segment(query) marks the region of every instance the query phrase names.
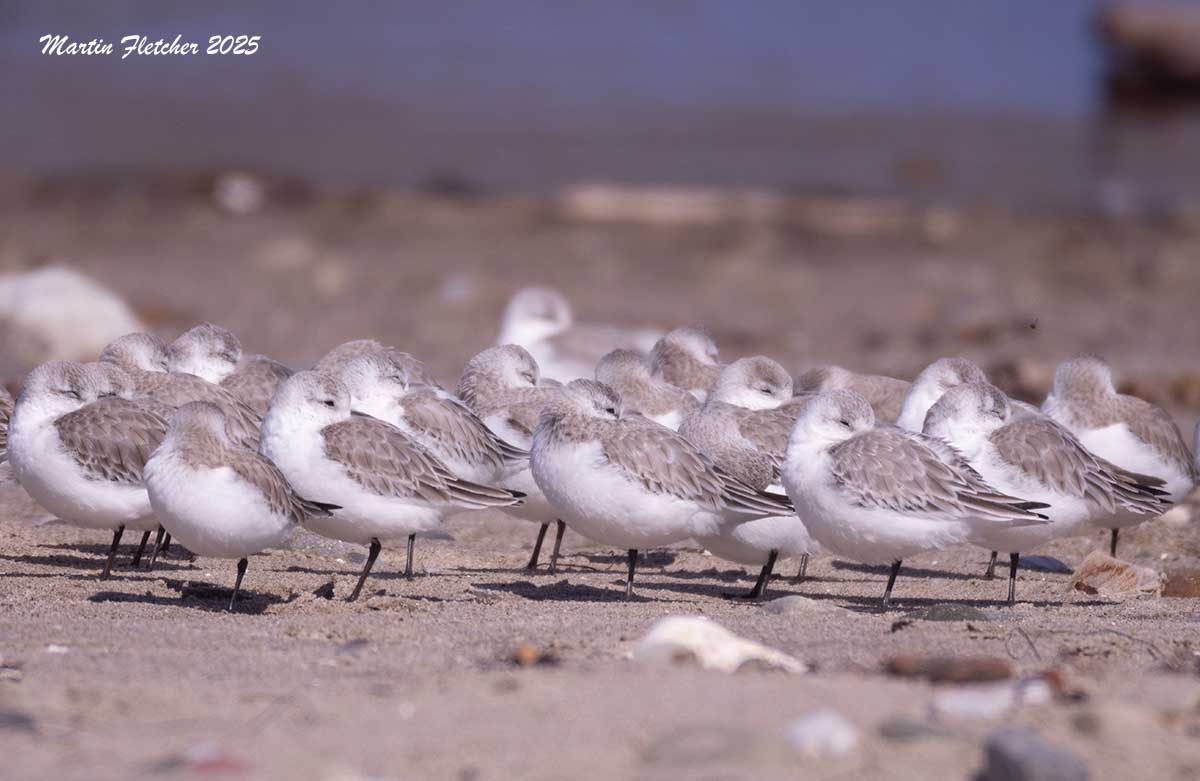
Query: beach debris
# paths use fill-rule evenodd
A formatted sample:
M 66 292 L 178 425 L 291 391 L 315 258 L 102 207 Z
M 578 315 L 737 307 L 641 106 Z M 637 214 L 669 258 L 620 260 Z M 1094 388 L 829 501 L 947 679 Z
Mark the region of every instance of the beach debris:
M 1081 563 L 1070 582 L 1070 589 L 1091 595 L 1117 599 L 1132 596 L 1159 596 L 1163 588 L 1163 576 L 1155 570 L 1116 559 L 1101 551 L 1093 551 Z
M 962 719 L 990 719 L 999 717 L 1023 705 L 1040 705 L 1052 701 L 1054 694 L 1050 685 L 1040 677 L 1033 677 L 1014 682 L 969 685 L 951 688 L 937 692 L 934 696 L 930 706 L 931 715 L 939 720 L 951 722 Z
M 985 766 L 973 777 L 978 781 L 1086 781 L 1089 777 L 1087 766 L 1078 756 L 1066 750 L 1051 745 L 1031 729 L 1023 727 L 1003 727 L 990 734 L 985 745 Z
M 935 683 L 971 683 L 986 682 L 1009 679 L 1015 674 L 1010 661 L 995 657 L 966 657 L 942 656 L 899 655 L 886 660 L 884 668 L 889 674 L 900 677 L 923 678 Z
M 554 652 L 548 649 L 543 649 L 530 642 L 522 642 L 517 644 L 510 657 L 511 662 L 516 665 L 522 667 L 545 666 L 557 664 L 559 660 Z
M 789 723 L 786 728 L 786 740 L 800 754 L 814 758 L 841 756 L 851 751 L 858 745 L 859 733 L 855 725 L 835 710 L 827 708 L 822 708 L 810 712 Z
M 697 616 L 668 616 L 655 623 L 630 654 L 634 661 L 653 664 L 672 663 L 695 663 L 706 669 L 727 673 L 732 673 L 747 664 L 794 673 L 805 673 L 808 668 L 804 663 L 784 653 L 738 636 L 705 617 Z
M 1200 569 L 1180 569 L 1178 570 L 1169 570 L 1166 574 L 1161 593 L 1162 597 L 1185 598 L 1193 598 L 1200 597 Z
M 0 342 L 4 342 L 6 351 L 31 364 L 57 359 L 92 361 L 107 344 L 120 336 L 145 329 L 144 325 L 121 298 L 95 280 L 72 268 L 61 265 L 49 265 L 26 271 L 0 274 Z

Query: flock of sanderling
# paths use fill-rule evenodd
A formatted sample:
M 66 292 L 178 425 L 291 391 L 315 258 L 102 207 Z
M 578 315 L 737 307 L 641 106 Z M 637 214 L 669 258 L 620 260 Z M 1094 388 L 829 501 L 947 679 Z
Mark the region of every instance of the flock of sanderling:
M 1010 555 L 1008 602 L 1013 603 L 1019 555 L 1057 538 L 1110 528 L 1115 556 L 1118 529 L 1155 517 L 1192 489 L 1198 468 L 1178 428 L 1161 408 L 1115 391 L 1108 365 L 1095 355 L 1077 355 L 1059 365 L 1042 408 L 1009 399 L 970 361 L 946 357 L 928 366 L 912 383 L 825 366 L 794 379 L 779 363 L 760 355 L 720 364 L 715 343 L 700 329 L 684 327 L 662 334 L 574 323 L 566 299 L 552 290 L 530 288 L 515 295 L 504 315 L 499 344 L 470 359 L 453 393 L 438 385 L 420 360 L 371 339 L 338 345 L 309 370 L 294 371 L 264 356 L 243 356 L 239 340 L 227 330 L 205 322 L 167 344 L 145 333 L 130 334 L 111 343 L 93 364 L 51 360 L 30 372 L 17 399 L 0 402 L 8 436 L 0 440 L 17 480 L 41 506 L 69 524 L 114 531 L 102 577 L 108 577 L 124 530 L 143 531 L 133 564 L 139 566 L 152 533 L 158 532 L 148 566 L 173 537 L 197 555 L 238 560 L 231 610 L 251 554 L 284 544 L 296 523 L 329 538 L 369 546 L 366 563 L 349 600 L 357 599 L 385 541 L 408 539 L 406 574 L 411 575 L 414 535 L 434 529 L 450 513 L 491 507 L 540 524 L 529 568 L 536 568 L 549 525 L 557 525 L 550 569 L 553 573 L 566 526 L 596 542 L 629 551 L 625 597 L 631 597 L 639 550 L 693 538 L 718 557 L 763 568 L 748 598 L 762 598 L 777 561 L 797 556 L 802 579 L 809 556 L 823 550 L 859 562 L 892 565 L 882 602 L 886 608 L 904 557 L 965 543 L 983 547 Z

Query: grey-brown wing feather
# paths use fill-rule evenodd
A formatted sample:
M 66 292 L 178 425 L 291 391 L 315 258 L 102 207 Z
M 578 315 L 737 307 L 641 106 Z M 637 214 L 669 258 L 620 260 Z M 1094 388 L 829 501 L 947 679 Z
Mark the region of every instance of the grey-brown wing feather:
M 1120 418 L 1126 422 L 1132 434 L 1184 469 L 1193 479 L 1197 479 L 1197 469 L 1191 453 L 1178 427 L 1170 416 L 1162 409 L 1141 399 L 1129 396 L 1121 396 L 1120 401 L 1122 406 Z
M 0 386 L 0 462 L 3 462 L 7 456 L 7 430 L 12 413 L 14 404 L 13 399 L 6 389 Z
M 142 484 L 144 467 L 151 453 L 165 437 L 167 422 L 134 402 L 121 399 L 102 399 L 56 419 L 55 426 L 62 444 L 84 471 L 90 479 L 134 485 Z
M 234 372 L 221 381 L 220 385 L 260 416 L 265 416 L 269 404 L 280 384 L 294 373 L 290 368 L 263 356 L 257 356 L 241 366 Z
M 739 409 L 737 416 L 738 430 L 745 439 L 753 444 L 757 450 L 773 460 L 778 471 L 785 456 L 788 442 L 798 409 L 790 405 L 785 408 L 766 410 L 751 410 Z
M 257 449 L 261 419 L 252 409 L 242 402 L 227 389 L 190 374 L 145 373 L 139 383 L 139 393 L 159 403 L 175 408 L 194 401 L 206 401 L 217 405 L 225 415 L 227 432 L 235 442 L 251 449 Z
M 279 469 L 268 459 L 253 451 L 243 448 L 229 448 L 224 455 L 225 463 L 241 478 L 254 486 L 264 497 L 273 512 L 287 517 L 296 522 L 301 522 L 312 515 L 329 515 L 328 505 L 308 500 L 297 495 Z
M 413 430 L 419 432 L 422 440 L 439 458 L 460 460 L 494 470 L 529 458 L 528 452 L 511 445 L 507 445 L 492 432 L 474 412 L 460 402 L 437 389 L 427 388 L 409 392 L 403 399 L 404 417 Z
M 1115 511 L 1118 505 L 1141 513 L 1156 513 L 1165 509 L 1165 504 L 1159 497 L 1162 493 L 1144 481 L 1143 477 L 1119 468 L 1093 454 L 1062 426 L 1043 416 L 1025 415 L 996 430 L 990 438 L 999 456 L 1008 463 L 1057 492 L 1086 500 L 1104 511 Z
M 848 388 L 862 395 L 872 407 L 877 420 L 893 424 L 899 416 L 904 399 L 910 387 L 909 382 L 881 375 L 854 375 Z
M 919 437 L 888 427 L 873 429 L 836 445 L 830 451 L 833 479 L 859 506 L 905 513 L 920 513 L 949 519 L 967 516 L 985 517 L 1000 521 L 1039 523 L 1046 519 L 1030 510 L 1040 505 L 995 491 L 969 472 L 954 467 Z
M 394 426 L 370 417 L 358 416 L 333 424 L 322 429 L 326 455 L 342 465 L 348 476 L 365 489 L 381 496 L 422 500 L 434 504 L 453 504 L 466 507 L 509 506 L 519 503 L 520 494 L 458 479 L 435 457 Z

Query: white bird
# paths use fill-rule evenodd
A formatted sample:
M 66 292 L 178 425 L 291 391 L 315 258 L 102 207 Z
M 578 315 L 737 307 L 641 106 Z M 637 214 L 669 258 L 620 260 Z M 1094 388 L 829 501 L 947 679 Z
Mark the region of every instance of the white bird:
M 677 433 L 638 414 L 624 415 L 619 397 L 610 387 L 591 380 L 576 380 L 567 385 L 560 397 L 543 408 L 534 434 L 531 458 L 533 478 L 570 528 L 599 543 L 628 550 L 629 575 L 624 596 L 630 600 L 639 549 L 715 533 L 737 516 L 751 517 L 791 512 L 790 506 L 783 498 L 762 493 L 719 471 L 694 445 Z
M 410 364 L 395 351 L 366 352 L 344 364 L 338 376 L 350 392 L 352 409 L 394 425 L 438 460 L 454 477 L 485 485 L 494 485 L 516 472 L 528 468 L 529 455 L 527 451 L 508 444 L 494 434 L 474 412 L 451 394 L 437 386 L 415 383 L 409 373 Z M 413 533 L 409 538 L 405 577 L 412 578 Z
M 535 361 L 525 349 L 516 345 L 505 345 L 487 349 L 468 361 L 455 392 L 500 439 L 515 447 L 528 452 L 532 445 L 534 431 L 542 409 L 562 392 L 562 386 L 545 384 Z M 541 548 L 550 523 L 556 523 L 556 534 L 548 570 L 551 575 L 555 573 L 566 526 L 534 480 L 527 462 L 525 467 L 501 479 L 497 485 L 526 494 L 522 506 L 504 509 L 507 514 L 539 524 L 539 529 L 531 557 L 525 569 L 534 570 L 538 565 Z
M 1197 467 L 1178 427 L 1164 410 L 1137 397 L 1118 393 L 1114 387 L 1111 367 L 1099 356 L 1082 354 L 1064 361 L 1056 368 L 1051 389 L 1042 406 L 1042 411 L 1072 432 L 1088 450 L 1126 470 L 1162 480 L 1167 497 L 1173 503 L 1180 501 L 1192 490 L 1197 480 Z M 1147 516 L 1124 511 L 1094 521 L 1093 526 L 1111 530 L 1111 554 L 1115 557 L 1120 529 L 1147 520 Z
M 923 433 L 943 440 L 955 448 L 989 485 L 1002 492 L 1045 504 L 1038 512 L 1049 519 L 1049 523 L 1018 527 L 995 524 L 974 528 L 971 542 L 994 550 L 1010 553 L 1008 604 L 1015 603 L 1015 578 L 1021 552 L 1034 549 L 1054 539 L 1080 533 L 1090 519 L 1110 516 L 1119 510 L 1141 515 L 1161 513 L 1166 506 L 1161 492 L 1147 483 L 1156 481 L 1123 470 L 1089 452 L 1068 430 L 1041 414 L 1015 414 L 1006 396 L 997 388 L 986 383 L 970 382 L 948 390 L 929 410 Z
M 689 392 L 701 402 L 706 400 L 708 393 L 721 371 L 716 344 L 702 328 L 692 326 L 675 328 L 659 339 L 651 350 L 649 358 L 652 376 Z
M 692 394 L 663 380 L 654 378 L 646 357 L 635 351 L 619 349 L 606 354 L 596 366 L 594 379 L 613 388 L 620 398 L 627 412 L 637 412 L 658 423 L 677 431 L 685 418 L 699 409 L 700 403 Z
M 662 331 L 575 322 L 569 302 L 561 292 L 548 288 L 533 287 L 520 290 L 510 300 L 503 314 L 497 345 L 515 344 L 525 348 L 536 360 L 543 376 L 564 382 L 577 378 L 590 378 L 597 363 L 605 354 L 615 349 L 632 349 L 646 352 L 652 349 Z
M 334 376 L 306 370 L 295 374 L 281 385 L 264 419 L 260 451 L 275 464 L 301 496 L 320 496 L 322 501 L 339 506 L 329 517 L 312 517 L 307 526 L 322 535 L 343 541 L 370 545 L 366 564 L 350 600 L 357 598 L 384 541 L 435 529 L 445 515 L 456 510 L 511 506 L 519 502 L 519 494 L 456 478 L 440 462 L 396 427 L 370 416 L 352 414 L 348 388 Z
M 170 372 L 193 374 L 224 388 L 249 407 L 260 417 L 265 414 L 268 405 L 279 385 L 293 373 L 291 369 L 263 355 L 244 356 L 240 340 L 228 329 L 206 322 L 192 328 L 182 334 L 166 348 L 167 367 Z
M 231 440 L 226 431 L 225 418 L 219 407 L 207 402 L 191 402 L 175 412 L 162 443 L 153 451 L 143 470 L 150 503 L 160 524 L 197 555 L 237 560 L 236 578 L 228 609 L 233 610 L 250 555 L 282 545 L 296 524 L 313 515 L 326 515 L 335 507 L 299 497 L 276 467 L 267 458 Z
M 770 359 L 760 356 L 741 359 L 725 367 L 702 409 L 685 420 L 679 432 L 698 447 L 722 470 L 756 489 L 782 493 L 780 470 L 797 410 L 790 404 L 784 409 L 779 408 L 791 395 L 791 378 L 783 367 Z M 726 560 L 761 567 L 759 578 L 746 598 L 759 599 L 765 594 L 776 561 L 780 558 L 800 557 L 799 582 L 805 576 L 809 556 L 820 550 L 795 512 L 752 520 L 722 527 L 717 534 L 696 538 L 706 549 Z M 743 397 L 753 387 L 756 397 L 768 396 L 776 402 L 775 408 L 751 410 L 725 400 Z
M 896 425 L 903 429 L 914 432 L 921 432 L 929 408 L 948 390 L 967 382 L 987 382 L 987 377 L 981 368 L 966 359 L 952 357 L 939 359 L 928 366 L 916 377 L 904 396 L 900 411 L 895 421 Z
M 1043 505 L 1009 496 L 990 487 L 946 444 L 919 434 L 888 426 L 876 427 L 870 403 L 852 391 L 840 390 L 816 395 L 802 406 L 789 440 L 783 471 L 783 483 L 808 531 L 821 545 L 836 554 L 865 563 L 893 563 L 881 604 L 885 610 L 904 557 L 967 542 L 976 530 L 991 524 L 1018 526 L 1045 523 L 1046 518 L 1032 511 Z
M 113 531 L 113 540 L 101 578 L 108 578 L 120 539 L 127 527 L 149 532 L 157 527 L 143 481 L 143 468 L 150 454 L 166 433 L 166 421 L 133 401 L 117 397 L 109 375 L 92 367 L 68 361 L 51 361 L 31 371 L 15 403 L 8 431 L 9 456 L 15 478 L 37 503 L 62 520 L 76 526 Z

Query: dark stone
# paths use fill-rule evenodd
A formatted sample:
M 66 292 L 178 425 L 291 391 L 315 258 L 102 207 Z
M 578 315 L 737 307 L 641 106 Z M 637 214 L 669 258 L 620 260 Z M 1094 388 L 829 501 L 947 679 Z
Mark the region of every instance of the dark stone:
M 8 709 L 0 709 L 0 731 L 7 731 L 22 732 L 32 734 L 37 733 L 37 727 L 35 719 L 30 715 L 23 711 Z
M 985 765 L 975 777 L 975 781 L 1087 781 L 1089 774 L 1086 764 L 1075 754 L 1049 744 L 1035 732 L 1027 728 L 1006 727 L 995 731 L 989 737 L 985 746 Z
M 936 730 L 928 721 L 910 716 L 900 715 L 891 718 L 881 724 L 878 729 L 881 736 L 887 739 L 897 741 L 911 741 L 936 734 Z
M 977 608 L 967 605 L 952 603 L 939 603 L 916 611 L 910 614 L 913 619 L 932 621 L 986 621 L 990 620 L 989 616 Z
M 1035 571 L 1059 574 L 1073 574 L 1074 570 L 1062 561 L 1056 558 L 1048 556 L 1022 556 L 1019 562 L 1019 568 Z

